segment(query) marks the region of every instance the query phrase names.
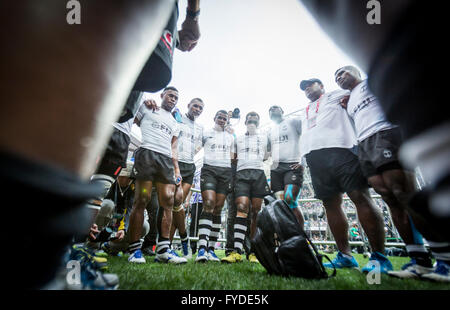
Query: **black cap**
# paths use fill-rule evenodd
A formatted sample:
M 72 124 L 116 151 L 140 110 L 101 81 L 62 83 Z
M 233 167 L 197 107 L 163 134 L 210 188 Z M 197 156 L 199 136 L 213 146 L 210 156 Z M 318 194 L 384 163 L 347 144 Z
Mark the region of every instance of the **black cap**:
M 304 90 L 310 85 L 316 82 L 317 82 L 322 85 L 324 84 L 318 79 L 316 78 L 312 78 L 307 80 L 302 80 L 300 83 L 300 88 L 302 91 L 306 91 Z

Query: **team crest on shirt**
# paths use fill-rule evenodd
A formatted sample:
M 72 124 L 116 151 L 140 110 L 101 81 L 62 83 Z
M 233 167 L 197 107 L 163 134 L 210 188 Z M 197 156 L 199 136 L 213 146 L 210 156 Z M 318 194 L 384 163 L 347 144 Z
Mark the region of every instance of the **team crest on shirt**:
M 383 156 L 386 158 L 391 158 L 392 156 L 392 152 L 390 150 L 386 149 L 383 151 Z

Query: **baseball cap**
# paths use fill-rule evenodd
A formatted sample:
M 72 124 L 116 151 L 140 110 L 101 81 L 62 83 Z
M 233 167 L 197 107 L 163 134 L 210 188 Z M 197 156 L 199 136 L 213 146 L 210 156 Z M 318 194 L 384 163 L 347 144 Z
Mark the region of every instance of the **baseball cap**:
M 319 79 L 315 78 L 310 78 L 312 79 L 302 80 L 300 83 L 300 89 L 303 91 L 310 85 L 316 82 L 317 82 L 322 85 L 324 84 Z
M 284 112 L 282 108 L 278 105 L 274 105 L 269 108 L 269 112 L 274 109 L 278 108 L 279 109 L 283 112 Z

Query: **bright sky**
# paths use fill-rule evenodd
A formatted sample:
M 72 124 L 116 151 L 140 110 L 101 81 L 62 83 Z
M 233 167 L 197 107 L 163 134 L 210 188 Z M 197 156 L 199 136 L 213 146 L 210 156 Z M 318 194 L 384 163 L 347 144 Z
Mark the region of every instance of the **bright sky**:
M 269 122 L 268 110 L 270 106 L 278 104 L 288 113 L 303 108 L 309 102 L 299 87 L 300 80 L 316 77 L 324 83 L 327 92 L 338 88 L 334 80 L 334 72 L 340 67 L 353 63 L 325 34 L 298 0 L 202 0 L 200 20 L 201 38 L 195 49 L 190 52 L 182 52 L 177 49 L 174 55 L 173 78 L 169 85 L 175 86 L 179 91 L 178 107 L 184 115 L 187 110 L 187 103 L 194 97 L 202 98 L 205 103 L 205 110 L 198 120 L 207 128 L 212 128 L 214 114 L 221 109 L 232 110 L 237 106 L 241 111 L 241 121 L 237 129 L 238 133 L 243 131 L 245 115 L 252 110 L 259 113 L 263 124 Z M 179 0 L 179 30 L 185 18 L 185 11 L 187 0 Z M 146 98 L 153 98 L 160 104 L 160 93 L 146 94 Z

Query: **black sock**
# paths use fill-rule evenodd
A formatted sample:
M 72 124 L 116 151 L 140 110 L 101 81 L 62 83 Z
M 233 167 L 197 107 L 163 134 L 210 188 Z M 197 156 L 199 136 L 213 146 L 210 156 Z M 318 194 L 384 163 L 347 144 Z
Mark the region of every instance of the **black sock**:
M 411 258 L 416 260 L 417 264 L 422 266 L 425 267 L 431 268 L 432 266 L 432 262 L 431 257 L 430 255 L 422 244 L 407 244 L 406 247 L 408 254 Z
M 449 265 L 450 265 L 450 243 L 448 242 L 435 242 L 428 240 L 427 240 L 429 244 L 430 248 L 435 259 L 438 260 L 442 261 Z

